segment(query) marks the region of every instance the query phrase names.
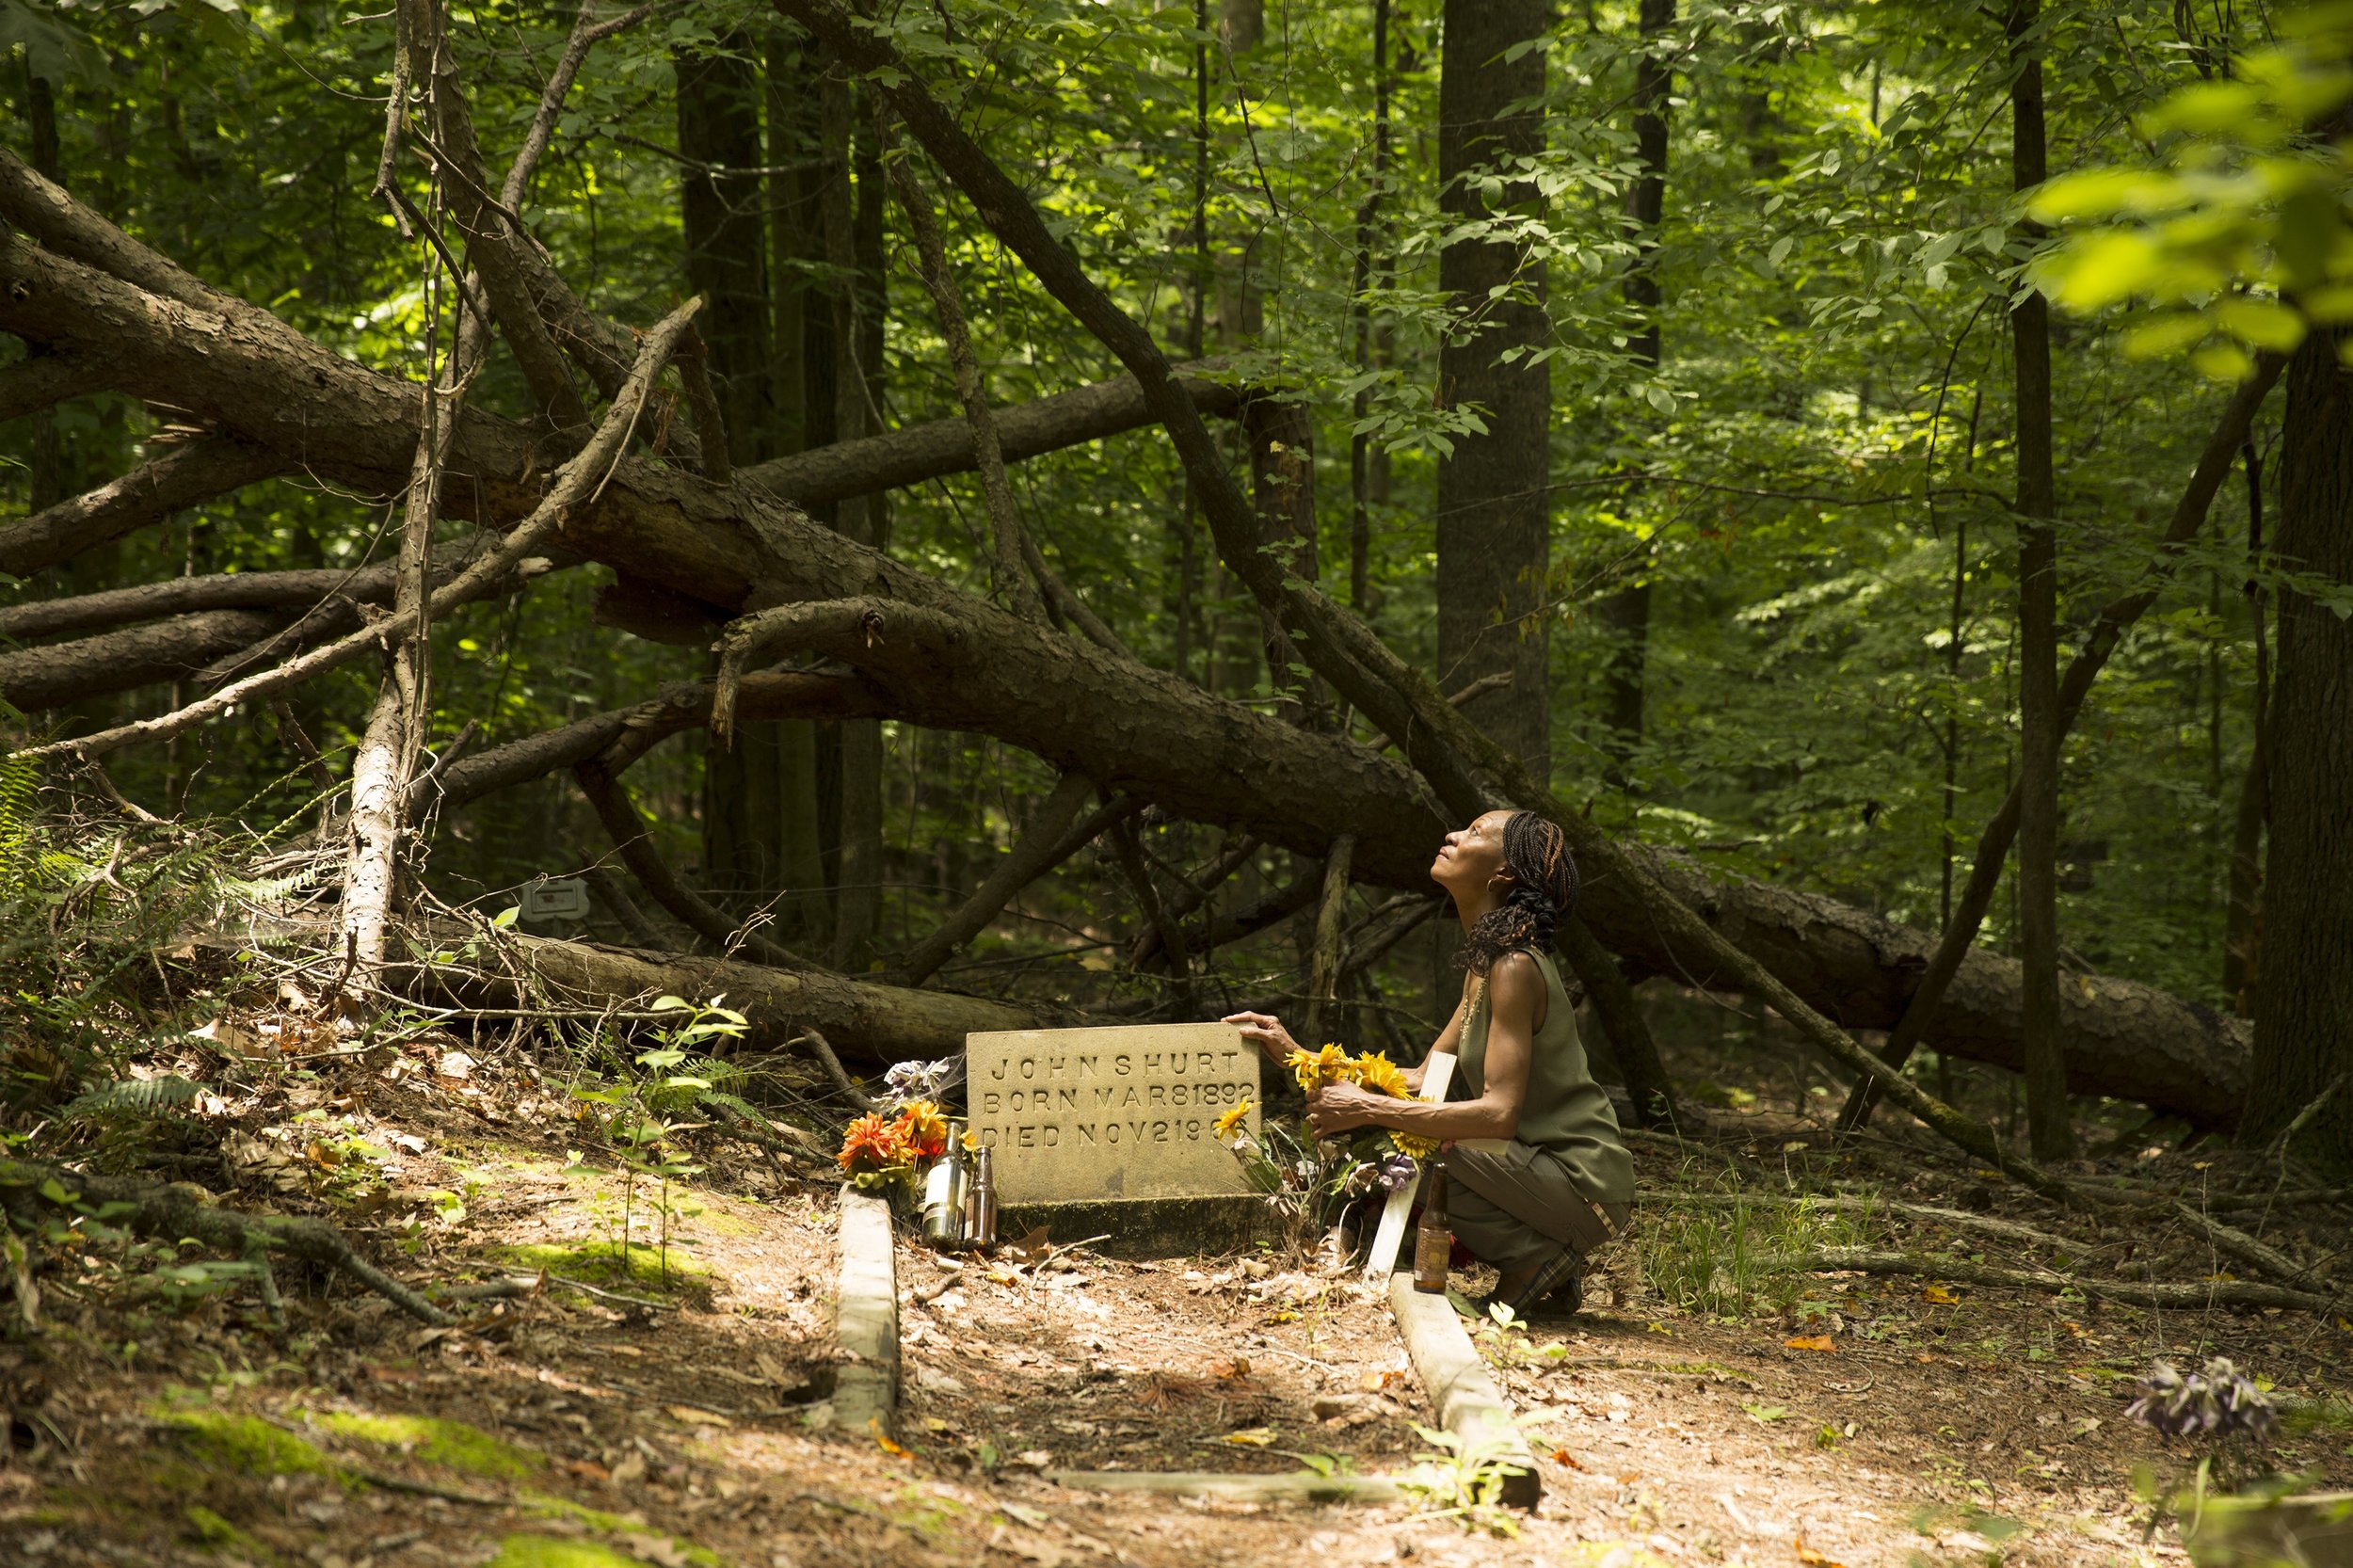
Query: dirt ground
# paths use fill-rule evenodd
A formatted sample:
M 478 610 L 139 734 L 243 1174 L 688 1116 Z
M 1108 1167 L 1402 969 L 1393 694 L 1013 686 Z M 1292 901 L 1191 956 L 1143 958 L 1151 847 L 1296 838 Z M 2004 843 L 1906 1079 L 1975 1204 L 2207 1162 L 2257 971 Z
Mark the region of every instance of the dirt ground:
M 2181 1475 L 2193 1456 L 2123 1417 L 2134 1377 L 2160 1355 L 2188 1367 L 2221 1352 L 2305 1402 L 2268 1455 L 2279 1469 L 2353 1485 L 2353 1321 L 2306 1313 L 2162 1312 L 1923 1279 L 1807 1274 L 1751 1283 L 1737 1310 L 1673 1306 L 1662 1280 L 1691 1225 L 1734 1226 L 1725 1211 L 1646 1199 L 1642 1232 L 1609 1255 L 1581 1316 L 1479 1336 L 1539 1455 L 1545 1499 L 1531 1518 L 1432 1516 L 1421 1505 L 1259 1505 L 1071 1491 L 1042 1474 L 1057 1469 L 1398 1473 L 1425 1454 L 1428 1415 L 1383 1300 L 1280 1252 L 1126 1261 L 1080 1249 L 967 1259 L 959 1271 L 901 1244 L 904 1404 L 897 1443 L 831 1428 L 834 1182 L 740 1144 L 696 1144 L 697 1171 L 668 1185 L 624 1181 L 559 1087 L 521 1062 L 462 1064 L 422 1050 L 280 1072 L 246 1098 L 205 1107 L 230 1160 L 206 1182 L 223 1203 L 327 1212 L 408 1281 L 527 1280 L 527 1294 L 464 1304 L 458 1327 L 429 1328 L 344 1284 L 284 1275 L 288 1328 L 274 1335 L 250 1289 L 128 1272 L 97 1249 L 58 1248 L 40 1281 L 39 1326 L 0 1342 L 0 1399 L 11 1414 L 0 1473 L 0 1564 L 580 1565 L 1177 1564 L 1345 1561 L 1450 1564 L 2080 1564 L 2184 1561 L 2170 1528 L 2148 1537 L 2135 1470 Z M 1644 1187 L 1685 1193 L 1792 1180 L 2065 1223 L 1900 1138 L 1834 1158 L 1797 1120 L 1723 1118 L 1705 1145 L 1637 1149 Z M 2081 1233 L 2081 1269 L 2199 1278 L 2179 1234 L 2118 1224 Z M 1985 1252 L 1985 1241 L 1873 1220 L 1875 1243 Z M 2291 1233 L 2312 1258 L 2343 1245 L 2342 1210 Z M 2192 1162 L 2152 1150 L 2137 1174 L 2171 1179 Z

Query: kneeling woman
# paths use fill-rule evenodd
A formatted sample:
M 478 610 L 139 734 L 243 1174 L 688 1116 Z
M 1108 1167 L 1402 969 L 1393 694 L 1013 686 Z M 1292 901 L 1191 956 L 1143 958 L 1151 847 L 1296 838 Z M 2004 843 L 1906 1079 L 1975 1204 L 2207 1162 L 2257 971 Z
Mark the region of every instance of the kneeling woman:
M 1561 827 L 1533 813 L 1495 811 L 1447 836 L 1431 873 L 1452 899 L 1466 934 L 1457 960 L 1466 971 L 1461 1001 L 1432 1050 L 1457 1058 L 1448 1103 L 1416 1105 L 1341 1082 L 1319 1089 L 1309 1099 L 1309 1126 L 1321 1137 L 1370 1126 L 1399 1129 L 1448 1143 L 1450 1225 L 1458 1240 L 1500 1272 L 1494 1300 L 1523 1313 L 1548 1296 L 1577 1309 L 1585 1256 L 1622 1230 L 1630 1214 L 1632 1170 L 1611 1104 L 1593 1077 L 1550 948 L 1555 927 L 1575 902 L 1577 877 Z M 1280 1022 L 1267 1015 L 1242 1014 L 1225 1018 L 1279 1064 L 1296 1046 Z M 1406 1077 L 1417 1094 L 1425 1068 L 1415 1068 Z

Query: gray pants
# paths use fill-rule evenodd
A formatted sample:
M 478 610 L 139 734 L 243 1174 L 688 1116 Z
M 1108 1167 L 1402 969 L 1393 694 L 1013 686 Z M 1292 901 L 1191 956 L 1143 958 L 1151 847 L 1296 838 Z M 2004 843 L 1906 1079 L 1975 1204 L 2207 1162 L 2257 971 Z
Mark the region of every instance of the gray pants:
M 1632 1212 L 1626 1204 L 1596 1204 L 1578 1190 L 1565 1166 L 1549 1153 L 1517 1141 L 1480 1140 L 1457 1143 L 1448 1155 L 1449 1228 L 1477 1257 L 1504 1272 L 1531 1269 L 1557 1256 L 1565 1245 L 1583 1257 L 1623 1231 Z

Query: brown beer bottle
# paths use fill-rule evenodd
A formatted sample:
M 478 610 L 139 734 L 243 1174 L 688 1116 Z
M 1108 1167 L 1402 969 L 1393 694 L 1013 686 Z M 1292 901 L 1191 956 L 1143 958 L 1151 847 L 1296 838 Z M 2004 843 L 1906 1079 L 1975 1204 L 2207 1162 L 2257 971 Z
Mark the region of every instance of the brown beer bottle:
M 1448 1173 L 1444 1160 L 1438 1160 L 1432 1167 L 1416 1237 L 1414 1288 L 1423 1293 L 1442 1293 L 1447 1289 L 1452 1240 L 1447 1208 Z

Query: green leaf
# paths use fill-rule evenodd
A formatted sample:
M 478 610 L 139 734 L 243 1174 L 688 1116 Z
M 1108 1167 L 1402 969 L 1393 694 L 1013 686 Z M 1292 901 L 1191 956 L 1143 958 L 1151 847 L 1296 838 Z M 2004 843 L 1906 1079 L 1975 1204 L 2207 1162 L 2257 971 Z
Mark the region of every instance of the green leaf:
M 2201 373 L 2217 381 L 2232 384 L 2243 381 L 2253 369 L 2253 359 L 2236 344 L 2212 344 L 2191 355 L 2192 363 Z
M 2177 312 L 2157 316 L 2137 324 L 2125 334 L 2122 350 L 2129 360 L 2145 360 L 2176 353 L 2204 340 L 2212 331 L 2212 325 L 2202 312 Z
M 520 912 L 519 905 L 509 907 L 497 914 L 491 921 L 492 929 L 504 930 L 510 928 L 516 923 Z
M 2153 240 L 2138 231 L 2102 232 L 2067 246 L 2048 266 L 2055 297 L 2071 311 L 2088 313 L 2144 291 L 2164 275 L 2165 261 Z
M 2073 219 L 2106 217 L 2123 215 L 2146 216 L 2177 208 L 2185 202 L 2181 181 L 2169 174 L 2149 169 L 2107 168 L 2071 173 L 2041 186 L 2028 202 L 2028 214 L 2041 223 L 2055 224 Z
M 2222 327 L 2245 343 L 2281 353 L 2291 352 L 2305 335 L 2305 321 L 2293 310 L 2276 301 L 2242 297 L 2224 301 L 2213 312 Z

